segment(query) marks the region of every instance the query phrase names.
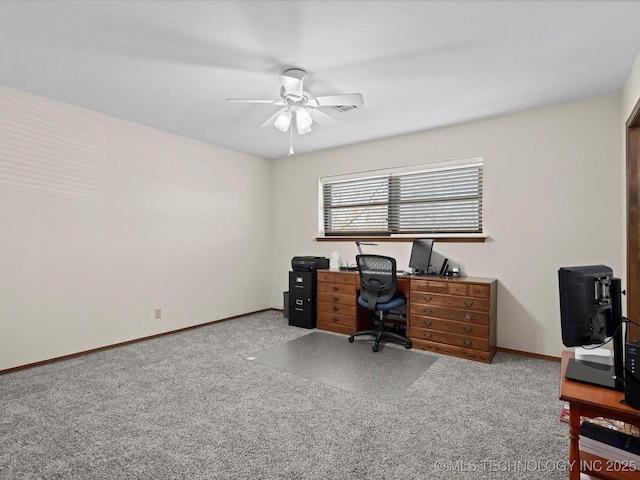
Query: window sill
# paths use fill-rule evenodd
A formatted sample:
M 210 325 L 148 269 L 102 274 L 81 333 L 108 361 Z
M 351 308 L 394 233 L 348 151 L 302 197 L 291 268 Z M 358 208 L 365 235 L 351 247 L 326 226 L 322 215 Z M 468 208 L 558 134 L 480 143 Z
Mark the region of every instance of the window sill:
M 432 238 L 437 242 L 462 243 L 485 243 L 489 237 L 487 234 L 452 234 L 450 235 L 433 235 L 411 236 L 385 236 L 381 237 L 373 236 L 322 236 L 316 237 L 316 242 L 355 242 L 356 240 L 382 242 L 412 242 L 416 239 L 421 238 Z

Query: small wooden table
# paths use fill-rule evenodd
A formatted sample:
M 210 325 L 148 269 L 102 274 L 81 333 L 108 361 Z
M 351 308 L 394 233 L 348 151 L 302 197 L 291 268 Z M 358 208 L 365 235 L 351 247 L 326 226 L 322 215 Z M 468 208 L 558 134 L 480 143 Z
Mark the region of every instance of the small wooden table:
M 640 465 L 635 465 L 635 470 L 622 468 L 602 458 L 580 451 L 579 446 L 580 420 L 582 416 L 590 418 L 601 417 L 619 420 L 635 425 L 640 425 L 640 410 L 625 405 L 619 402 L 624 398 L 624 393 L 614 390 L 565 379 L 565 373 L 569 359 L 575 357 L 573 352 L 566 351 L 562 353 L 561 367 L 560 400 L 568 402 L 570 408 L 569 429 L 570 442 L 569 455 L 570 480 L 579 480 L 581 471 L 598 478 L 615 480 L 622 479 L 637 480 L 640 476 Z

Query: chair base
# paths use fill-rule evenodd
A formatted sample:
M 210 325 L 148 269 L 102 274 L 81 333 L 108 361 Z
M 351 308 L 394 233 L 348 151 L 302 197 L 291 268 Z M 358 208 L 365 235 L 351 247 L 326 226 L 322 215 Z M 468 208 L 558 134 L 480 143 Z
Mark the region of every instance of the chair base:
M 383 339 L 389 339 L 404 346 L 407 350 L 412 347 L 411 342 L 407 337 L 388 331 L 384 329 L 384 318 L 381 312 L 381 318 L 378 319 L 378 328 L 375 330 L 366 330 L 355 333 L 349 336 L 349 342 L 353 344 L 355 336 L 368 335 L 375 337 L 375 342 L 371 349 L 375 352 L 378 352 L 380 344 Z

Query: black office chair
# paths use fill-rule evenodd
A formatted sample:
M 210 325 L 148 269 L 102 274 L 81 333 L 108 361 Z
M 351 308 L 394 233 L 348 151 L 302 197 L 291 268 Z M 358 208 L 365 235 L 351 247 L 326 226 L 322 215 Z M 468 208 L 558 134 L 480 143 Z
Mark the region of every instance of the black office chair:
M 356 255 L 356 261 L 360 276 L 360 294 L 358 298 L 358 303 L 373 313 L 378 312 L 378 321 L 377 330 L 366 330 L 354 333 L 349 338 L 349 342 L 353 343 L 356 336 L 365 335 L 371 335 L 376 338 L 372 350 L 378 352 L 381 339 L 391 339 L 403 345 L 408 349 L 412 347 L 409 339 L 402 335 L 386 330 L 384 326 L 386 316 L 390 310 L 399 308 L 407 303 L 405 296 L 397 291 L 396 262 L 394 258 L 376 255 Z

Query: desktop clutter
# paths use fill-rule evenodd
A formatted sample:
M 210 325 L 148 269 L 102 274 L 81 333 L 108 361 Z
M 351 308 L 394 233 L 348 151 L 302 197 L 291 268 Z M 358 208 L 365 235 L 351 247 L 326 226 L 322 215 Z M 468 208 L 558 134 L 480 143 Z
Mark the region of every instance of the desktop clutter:
M 289 291 L 284 293 L 285 315 L 289 320 L 290 325 L 306 328 L 315 328 L 317 320 L 316 306 L 317 302 L 317 270 L 348 271 L 359 272 L 357 265 L 342 264 L 339 251 L 332 251 L 329 258 L 317 256 L 294 256 L 291 261 L 291 270 L 289 274 Z M 459 267 L 449 267 L 449 260 L 433 250 L 434 239 L 417 239 L 413 241 L 409 265 L 410 271 L 396 270 L 396 275 L 403 275 L 415 277 L 461 277 Z M 364 255 L 361 246 L 378 245 L 374 243 L 355 241 L 360 256 Z
M 436 252 L 433 248 L 434 239 L 416 239 L 413 243 L 409 265 L 410 271 L 398 270 L 397 274 L 409 275 L 451 277 L 461 277 L 460 267 L 450 265 L 449 259 Z M 329 270 L 357 271 L 358 267 L 354 264 L 349 264 L 347 261 L 344 265 L 340 260 L 340 252 L 334 251 L 330 253 L 329 266 Z M 367 242 L 355 241 L 356 245 L 358 249 L 359 255 L 363 254 L 361 246 L 376 246 L 379 244 Z

